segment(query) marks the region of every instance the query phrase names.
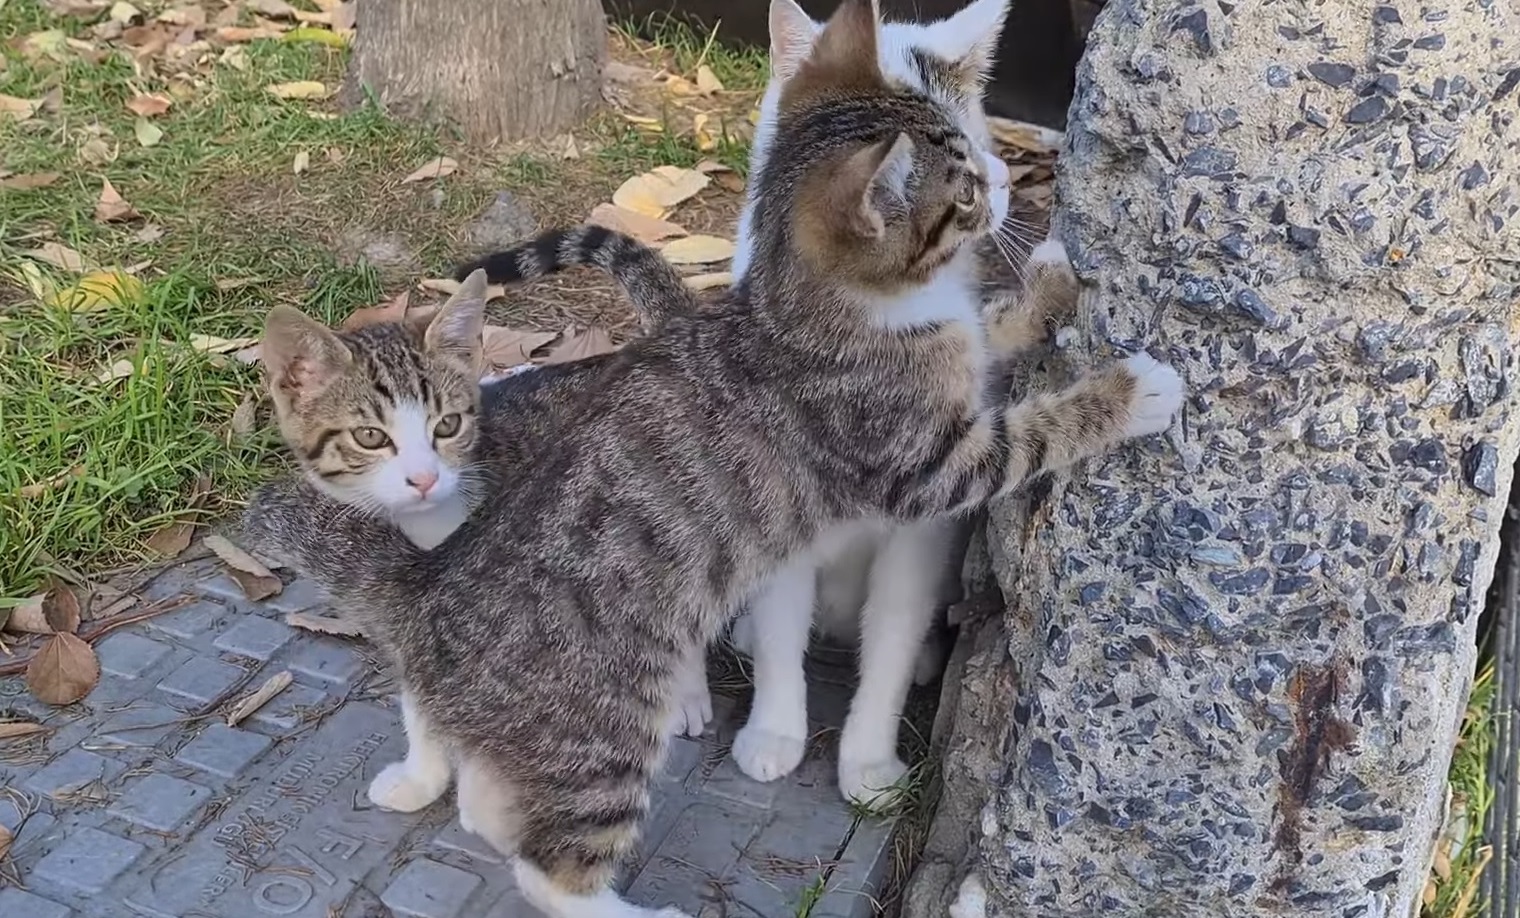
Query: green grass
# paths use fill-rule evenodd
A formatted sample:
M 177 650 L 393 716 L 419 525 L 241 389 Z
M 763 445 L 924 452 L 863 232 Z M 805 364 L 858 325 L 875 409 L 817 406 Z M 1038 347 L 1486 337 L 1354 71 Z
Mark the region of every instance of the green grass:
M 0 609 L 36 592 L 51 573 L 92 572 L 145 560 L 145 537 L 174 519 L 222 512 L 283 463 L 269 432 L 238 440 L 228 428 L 233 411 L 260 386 L 256 367 L 189 349 L 190 336 L 257 337 L 264 313 L 277 302 L 293 303 L 331 322 L 417 277 L 382 278 L 364 263 L 340 262 L 335 241 L 354 225 L 411 240 L 424 272 L 443 270 L 458 257 L 456 231 L 502 187 L 554 195 L 567 185 L 606 195 L 627 175 L 664 163 L 687 166 L 712 157 L 742 171 L 749 151 L 744 141 L 725 137 L 706 153 L 675 131 L 647 134 L 609 113 L 587 125 L 590 154 L 573 163 L 549 153 L 473 151 L 445 127 L 399 124 L 371 104 L 343 113 L 330 101 L 278 100 L 266 90 L 272 84 L 310 79 L 338 87 L 347 52 L 320 44 L 265 40 L 241 46 L 244 68 L 218 59 L 218 48 L 189 77 L 139 75 L 125 49 L 93 40 L 87 19 L 54 16 L 37 0 L 0 2 L 0 34 L 21 37 L 56 28 L 107 53 L 95 62 L 67 48 L 55 57 L 28 55 L 22 41 L 1 45 L 0 93 L 29 100 L 61 87 L 61 106 L 20 123 L 0 115 L 0 170 L 12 174 L 59 172 L 56 183 L 31 190 L 0 189 Z M 69 288 L 77 276 L 24 255 L 47 241 L 78 251 L 93 269 L 137 268 L 142 295 L 86 312 L 47 304 L 44 293 Z M 684 68 L 707 64 L 732 89 L 759 88 L 766 74 L 763 54 L 725 48 L 667 21 L 649 33 Z M 139 144 L 127 102 L 140 92 L 166 94 L 175 100 L 167 113 L 151 120 L 163 137 L 152 147 Z M 133 223 L 100 224 L 92 216 L 104 179 L 143 215 Z M 399 184 L 414 167 L 445 152 L 462 163 L 459 173 L 440 183 Z M 123 358 L 137 362 L 140 374 L 102 384 L 96 374 Z M 194 484 L 208 476 L 213 489 L 192 507 Z M 300 176 L 291 167 L 299 153 L 310 163 Z
M 1494 671 L 1492 661 L 1475 680 L 1451 765 L 1449 777 L 1453 798 L 1453 809 L 1460 807 L 1463 814 L 1459 843 L 1450 854 L 1450 879 L 1437 884 L 1435 900 L 1422 912 L 1427 918 L 1475 918 L 1487 907 L 1476 892 L 1482 874 L 1493 852 L 1485 845 L 1484 826 L 1493 803 L 1493 787 L 1489 767 L 1494 738 L 1492 718 L 1495 692 Z
M 648 41 L 670 54 L 678 71 L 684 74 L 693 74 L 702 64 L 708 66 L 728 90 L 758 91 L 763 89 L 769 74 L 768 56 L 763 48 L 752 46 L 736 46 L 720 44 L 715 39 L 716 29 L 705 33 L 697 33 L 689 26 L 664 11 L 656 11 L 640 21 L 615 26 L 623 34 Z

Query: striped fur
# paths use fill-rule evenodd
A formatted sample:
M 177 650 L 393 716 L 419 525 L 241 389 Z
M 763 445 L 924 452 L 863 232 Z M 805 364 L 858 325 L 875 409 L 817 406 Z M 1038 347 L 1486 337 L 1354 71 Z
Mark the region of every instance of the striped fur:
M 242 520 L 247 546 L 284 559 L 330 588 L 397 666 L 430 726 L 459 759 L 472 787 L 471 825 L 502 849 L 516 851 L 520 887 L 542 909 L 561 918 L 651 915 L 616 899 L 607 886 L 618 860 L 630 850 L 666 745 L 665 724 L 681 661 L 715 636 L 740 600 L 797 553 L 852 527 L 970 510 L 1036 474 L 1166 426 L 1181 397 L 1175 374 L 1143 357 L 1102 368 L 1065 391 L 1016 402 L 987 390 L 986 339 L 977 311 L 930 313 L 959 253 L 991 226 L 986 176 L 965 156 L 953 116 L 928 98 L 873 81 L 875 11 L 863 0 L 845 0 L 783 96 L 776 152 L 756 179 L 766 187 L 756 221 L 758 253 L 747 279 L 703 310 L 666 315 L 655 332 L 602 359 L 575 366 L 576 388 L 553 403 L 539 435 L 552 447 L 534 451 L 494 498 L 437 549 L 424 553 L 387 526 L 329 511 L 320 498 L 288 482 L 259 492 Z

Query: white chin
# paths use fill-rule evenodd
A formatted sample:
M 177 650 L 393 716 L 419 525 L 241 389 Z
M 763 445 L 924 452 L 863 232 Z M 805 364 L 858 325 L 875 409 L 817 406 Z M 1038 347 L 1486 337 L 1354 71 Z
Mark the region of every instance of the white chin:
M 1010 209 L 1010 193 L 1007 187 L 994 188 L 989 201 L 992 219 L 991 226 L 991 231 L 996 232 L 1008 217 Z

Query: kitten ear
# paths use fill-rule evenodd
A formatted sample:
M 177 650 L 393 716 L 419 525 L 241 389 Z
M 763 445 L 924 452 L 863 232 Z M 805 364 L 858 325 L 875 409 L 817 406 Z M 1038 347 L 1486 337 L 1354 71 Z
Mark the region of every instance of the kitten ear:
M 424 337 L 424 346 L 427 351 L 447 356 L 462 362 L 473 371 L 479 370 L 483 355 L 483 332 L 487 294 L 487 275 L 484 269 L 476 269 L 462 282 L 460 287 L 440 308 L 428 324 Z
M 980 88 L 990 76 L 1011 0 L 976 0 L 954 15 L 927 27 L 927 47 L 938 57 L 954 63 L 968 85 Z
M 811 54 L 800 69 L 819 71 L 818 76 L 833 86 L 860 84 L 871 86 L 879 85 L 882 81 L 878 52 L 879 17 L 876 0 L 843 0 L 818 35 Z
M 277 405 L 299 403 L 317 395 L 348 369 L 352 361 L 352 352 L 331 329 L 293 307 L 280 305 L 272 308 L 267 317 L 260 352 Z
M 772 0 L 769 11 L 770 54 L 773 78 L 782 81 L 790 79 L 809 55 L 822 25 L 812 20 L 804 10 L 793 0 Z
M 898 211 L 906 209 L 908 185 L 914 170 L 914 143 L 906 133 L 900 133 L 888 148 L 879 144 L 856 153 L 846 167 L 846 173 L 862 178 L 856 210 L 852 222 L 856 233 L 867 238 L 879 238 L 885 233 L 886 221 L 885 211 Z

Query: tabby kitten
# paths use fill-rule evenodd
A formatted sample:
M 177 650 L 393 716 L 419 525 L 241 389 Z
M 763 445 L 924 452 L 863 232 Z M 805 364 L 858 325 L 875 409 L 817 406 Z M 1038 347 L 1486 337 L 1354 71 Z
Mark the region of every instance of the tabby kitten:
M 968 511 L 1040 472 L 1069 464 L 1124 439 L 1166 429 L 1182 395 L 1177 374 L 1142 354 L 1095 371 L 1065 390 L 1015 403 L 988 388 L 987 344 L 975 299 L 947 269 L 1006 205 L 1006 188 L 992 184 L 949 110 L 928 96 L 884 83 L 876 59 L 876 15 L 867 0 L 845 0 L 782 95 L 776 149 L 762 174 L 756 257 L 746 278 L 707 309 L 667 317 L 655 333 L 586 366 L 582 388 L 544 437 L 554 447 L 535 453 L 491 501 L 432 552 L 424 552 L 387 526 L 264 490 L 243 519 L 249 548 L 282 557 L 329 587 L 395 663 L 431 728 L 460 760 L 460 800 L 474 827 L 501 851 L 515 853 L 519 888 L 537 907 L 557 918 L 661 915 L 620 900 L 609 887 L 615 865 L 629 851 L 668 741 L 664 726 L 682 661 L 716 635 L 736 605 L 777 568 L 856 527 Z M 451 329 L 478 321 L 439 317 Z
M 858 642 L 860 679 L 841 737 L 837 767 L 839 788 L 844 797 L 868 803 L 907 771 L 896 753 L 898 722 L 911 681 L 930 682 L 941 667 L 943 646 L 931 629 L 942 600 L 957 537 L 965 534 L 967 520 L 931 519 L 861 533 L 837 552 L 814 557 L 815 569 L 784 570 L 761 590 L 732 626 L 731 642 L 753 658 L 755 695 L 750 712 L 731 749 L 738 767 L 752 778 L 767 782 L 791 773 L 803 759 L 808 733 L 804 658 L 812 625 L 833 639 Z M 992 170 L 1004 174 L 988 129 L 981 99 L 1008 7 L 1008 0 L 977 0 L 947 19 L 929 23 L 887 22 L 880 25 L 878 62 L 885 79 L 934 98 L 956 113 L 957 124 Z M 751 172 L 761 171 L 770 152 L 783 84 L 805 60 L 824 24 L 815 22 L 792 0 L 772 0 L 769 13 L 771 77 L 763 98 L 751 155 Z M 1007 257 L 989 234 L 974 257 L 960 260 L 958 270 L 978 273 L 993 312 L 1006 312 Z M 750 185 L 740 221 L 733 271 L 741 277 L 749 266 L 752 249 L 751 226 L 758 203 L 757 185 Z M 1039 341 L 1032 335 L 1006 350 L 1024 350 Z M 1058 244 L 1045 261 L 1065 262 Z M 1028 330 L 1043 332 L 1043 317 Z
M 269 375 L 278 426 L 309 482 L 352 511 L 391 521 L 416 545 L 427 550 L 440 543 L 525 460 L 553 406 L 552 392 L 568 401 L 580 378 L 572 365 L 558 365 L 480 385 L 477 368 L 462 359 L 479 329 L 469 323 L 450 329 L 444 319 L 462 321 L 484 305 L 485 278 L 468 279 L 438 313 L 337 333 L 297 310 L 277 306 L 268 317 L 261 351 Z M 496 267 L 523 281 L 574 263 L 614 268 L 645 327 L 657 325 L 666 309 L 693 309 L 696 300 L 665 260 L 643 248 L 629 253 L 605 229 L 587 228 L 543 235 Z M 383 768 L 367 789 L 372 804 L 406 813 L 429 805 L 446 791 L 453 770 L 438 744 L 426 737 L 413 699 L 403 690 L 400 701 L 409 744 L 406 759 Z M 700 736 L 712 709 L 701 655 L 690 664 L 671 726 L 678 733 Z

